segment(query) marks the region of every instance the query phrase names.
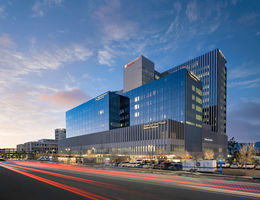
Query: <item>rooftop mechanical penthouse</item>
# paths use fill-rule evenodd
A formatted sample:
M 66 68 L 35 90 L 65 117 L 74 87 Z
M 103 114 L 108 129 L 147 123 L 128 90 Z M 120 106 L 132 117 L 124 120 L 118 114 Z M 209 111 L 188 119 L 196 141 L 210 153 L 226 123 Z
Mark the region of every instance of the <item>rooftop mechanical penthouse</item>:
M 221 155 L 226 156 L 227 138 L 224 131 L 217 131 L 218 120 L 222 120 L 225 115 L 225 100 L 217 101 L 224 91 L 218 93 L 217 88 L 222 88 L 221 84 L 225 82 L 226 67 L 221 76 L 213 74 L 223 70 L 223 62 L 217 57 L 221 61 L 212 63 L 212 57 L 207 62 L 200 63 L 200 57 L 193 59 L 198 70 L 189 71 L 187 66 L 174 68 L 165 72 L 161 73 L 154 70 L 154 63 L 143 56 L 141 56 L 124 66 L 124 87 L 122 91 L 107 92 L 80 105 L 66 112 L 66 119 L 67 139 L 59 141 L 59 154 L 88 155 L 90 154 L 104 156 L 114 155 L 145 156 L 149 155 L 156 156 L 168 155 L 183 156 L 187 151 L 193 155 L 200 156 L 208 149 L 212 149 L 216 156 Z M 208 120 L 212 115 L 223 116 L 218 118 L 216 116 L 213 121 Z M 216 88 L 211 90 L 215 95 L 214 95 L 204 88 Z M 214 52 L 218 54 L 218 49 L 208 53 L 210 55 Z M 209 103 L 205 103 L 205 98 L 210 98 Z M 201 57 L 206 57 L 207 53 Z M 203 68 L 207 65 L 207 70 Z M 204 75 L 199 75 L 198 71 Z M 192 72 L 197 72 L 197 76 Z M 212 81 L 210 77 L 215 77 Z M 220 77 L 222 80 L 216 80 Z M 194 63 L 190 61 L 187 63 Z

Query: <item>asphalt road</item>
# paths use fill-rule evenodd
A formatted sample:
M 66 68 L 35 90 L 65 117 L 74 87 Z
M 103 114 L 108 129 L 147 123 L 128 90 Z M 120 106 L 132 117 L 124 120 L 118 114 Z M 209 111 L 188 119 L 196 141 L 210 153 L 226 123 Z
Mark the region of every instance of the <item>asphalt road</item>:
M 249 183 L 234 181 L 225 181 L 183 177 L 147 174 L 143 174 L 130 172 L 115 171 L 110 169 L 104 170 L 82 167 L 77 167 L 60 164 L 32 162 L 18 162 L 0 162 L 0 199 L 3 200 L 23 199 L 28 200 L 32 199 L 39 200 L 56 200 L 102 199 L 106 200 L 111 199 L 145 199 L 154 200 L 163 199 L 180 200 L 184 199 L 201 200 L 207 199 L 211 200 L 218 199 L 236 200 L 243 199 L 260 199 L 260 183 Z

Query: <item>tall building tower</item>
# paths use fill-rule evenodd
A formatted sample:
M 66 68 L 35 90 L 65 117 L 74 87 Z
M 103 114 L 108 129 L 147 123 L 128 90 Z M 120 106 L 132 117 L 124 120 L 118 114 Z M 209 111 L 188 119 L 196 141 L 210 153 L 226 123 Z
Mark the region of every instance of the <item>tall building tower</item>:
M 197 76 L 202 81 L 203 87 L 203 122 L 205 126 L 210 128 L 213 132 L 217 132 L 221 134 L 226 134 L 226 98 L 227 90 L 226 86 L 227 78 L 226 60 L 222 52 L 218 49 L 209 52 L 184 63 L 173 68 L 161 74 L 163 76 L 174 72 L 179 69 L 186 68 Z
M 154 63 L 148 59 L 143 56 L 139 56 L 139 57 L 124 66 L 123 78 L 124 80 L 124 87 L 123 92 L 126 92 L 131 90 L 148 83 L 154 80 L 155 75 L 154 68 Z
M 66 129 L 64 128 L 57 128 L 59 129 L 55 129 L 55 140 L 59 140 L 66 139 Z

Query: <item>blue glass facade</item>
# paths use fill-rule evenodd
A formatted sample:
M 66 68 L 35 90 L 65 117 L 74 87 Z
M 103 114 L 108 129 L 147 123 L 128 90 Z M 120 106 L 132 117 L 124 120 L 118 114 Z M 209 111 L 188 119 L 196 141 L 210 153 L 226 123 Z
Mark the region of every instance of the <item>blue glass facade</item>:
M 225 65 L 226 61 L 224 56 L 218 48 L 214 50 L 209 52 L 201 56 L 195 58 L 182 64 L 175 67 L 161 74 L 166 75 L 174 72 L 177 70 L 185 68 L 187 69 L 199 77 L 203 85 L 202 92 L 203 90 L 203 122 L 211 127 L 211 131 L 218 132 L 222 134 L 226 133 L 226 84 L 227 71 Z
M 159 121 L 163 120 L 168 119 L 186 123 L 186 121 L 192 125 L 196 125 L 201 128 L 201 123 L 202 109 L 195 109 L 202 106 L 201 96 L 196 91 L 196 87 L 200 92 L 202 86 L 200 81 L 196 80 L 196 77 L 192 76 L 186 69 L 182 69 L 149 83 L 125 93 L 123 95 L 129 97 L 130 101 L 130 126 L 135 125 Z
M 107 92 L 76 107 L 66 112 L 66 119 L 67 137 L 70 137 L 82 135 L 98 132 L 109 130 L 120 127 L 120 122 L 125 125 L 127 118 L 123 116 L 125 116 L 125 109 L 121 107 L 127 104 L 127 98 L 123 98 L 119 95 L 114 92 Z

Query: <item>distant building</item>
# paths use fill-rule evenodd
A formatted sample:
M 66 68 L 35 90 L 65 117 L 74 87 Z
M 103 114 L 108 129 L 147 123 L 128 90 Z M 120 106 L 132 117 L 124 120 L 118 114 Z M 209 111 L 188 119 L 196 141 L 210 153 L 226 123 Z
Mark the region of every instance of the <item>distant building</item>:
M 17 145 L 17 152 L 21 152 L 37 154 L 54 154 L 58 152 L 58 145 L 57 140 L 49 139 L 40 139 L 42 140 L 35 141 L 25 142 L 27 143 Z
M 3 148 L 1 149 L 0 150 L 0 157 L 5 158 L 11 157 L 12 155 L 16 154 L 17 151 L 16 148 Z
M 59 129 L 55 129 L 55 140 L 67 139 L 66 138 L 66 129 L 64 128 L 57 128 Z

